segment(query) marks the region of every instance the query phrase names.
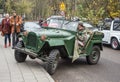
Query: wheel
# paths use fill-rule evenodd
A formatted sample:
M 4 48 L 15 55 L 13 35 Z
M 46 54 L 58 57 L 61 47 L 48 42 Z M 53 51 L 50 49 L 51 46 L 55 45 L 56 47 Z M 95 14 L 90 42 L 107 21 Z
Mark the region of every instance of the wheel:
M 64 60 L 69 60 L 70 58 L 65 54 L 67 54 L 64 48 L 61 48 L 60 51 L 61 58 Z
M 60 54 L 59 50 L 55 49 L 51 51 L 48 58 L 47 65 L 46 69 L 50 75 L 54 74 L 55 71 L 58 65 L 59 58 Z
M 115 38 L 114 37 L 111 41 L 111 47 L 116 50 L 117 49 L 119 49 L 120 47 L 118 40 Z
M 23 53 L 18 50 L 15 50 L 14 56 L 15 54 L 15 60 L 20 63 L 20 62 L 24 62 L 27 56 L 27 55 Z M 16 46 L 17 47 L 22 48 L 24 46 L 22 41 L 19 41 Z
M 100 56 L 100 48 L 98 46 L 94 46 L 92 49 L 91 54 L 88 56 L 86 56 L 87 63 L 91 65 L 97 64 L 99 60 Z
M 62 56 L 60 57 L 64 60 L 70 60 L 70 58 L 68 57 L 62 57 Z

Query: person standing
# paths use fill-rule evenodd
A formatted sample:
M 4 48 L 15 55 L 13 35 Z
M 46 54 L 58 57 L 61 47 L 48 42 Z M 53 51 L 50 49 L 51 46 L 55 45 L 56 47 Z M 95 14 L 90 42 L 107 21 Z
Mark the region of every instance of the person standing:
M 17 14 L 14 10 L 13 15 L 14 16 L 11 16 L 10 22 L 11 26 L 12 40 L 12 48 L 13 50 L 15 46 L 19 40 L 18 36 L 20 32 L 22 21 L 22 17 L 18 15 Z
M 2 20 L 2 33 L 4 36 L 5 37 L 4 42 L 4 47 L 7 48 L 7 38 L 9 42 L 9 44 L 8 46 L 11 46 L 11 39 L 10 34 L 11 36 L 11 30 L 10 23 L 9 14 L 6 14 L 5 17 L 6 18 Z

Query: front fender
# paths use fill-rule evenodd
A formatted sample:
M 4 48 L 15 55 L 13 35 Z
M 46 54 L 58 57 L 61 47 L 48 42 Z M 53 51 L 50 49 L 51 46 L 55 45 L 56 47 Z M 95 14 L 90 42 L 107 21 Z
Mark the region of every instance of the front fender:
M 47 41 L 50 46 L 50 47 L 59 46 L 64 46 L 69 56 L 72 56 L 73 54 L 74 46 L 75 40 L 75 36 L 69 36 L 69 37 L 58 39 L 59 38 L 55 39 L 47 40 Z

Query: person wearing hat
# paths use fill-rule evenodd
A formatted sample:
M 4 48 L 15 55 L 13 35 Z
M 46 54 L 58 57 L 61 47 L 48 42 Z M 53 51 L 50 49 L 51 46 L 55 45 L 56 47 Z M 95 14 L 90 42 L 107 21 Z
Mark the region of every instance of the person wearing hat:
M 76 37 L 74 50 L 72 62 L 74 62 L 78 57 L 79 59 L 79 54 L 83 53 L 82 48 L 84 48 L 85 45 L 87 41 L 90 36 L 87 36 L 91 33 L 88 34 L 89 31 L 86 30 L 84 24 L 83 26 L 83 22 L 79 22 L 78 24 L 77 31 L 77 37 Z
M 86 40 L 86 34 L 85 25 L 84 27 L 83 22 L 79 22 L 77 30 L 78 30 L 77 38 L 78 40 L 78 45 L 82 47 L 84 47 Z
M 84 47 L 85 43 L 85 27 L 84 27 L 82 22 L 80 22 L 78 23 L 77 32 L 77 36 L 75 42 L 75 43 L 74 47 L 75 45 L 74 50 L 73 57 L 72 62 L 74 62 L 78 57 L 79 59 L 79 54 L 82 52 L 80 48 Z
M 88 29 L 87 30 L 83 24 L 83 22 L 79 22 L 78 27 L 77 40 L 78 38 L 78 44 L 80 47 L 84 47 L 88 39 L 93 32 Z
M 18 36 L 19 35 L 22 22 L 22 17 L 18 15 L 17 14 L 14 10 L 13 12 L 13 16 L 11 16 L 10 22 L 11 26 L 12 40 L 12 46 L 13 50 L 14 48 L 18 41 L 19 41 Z

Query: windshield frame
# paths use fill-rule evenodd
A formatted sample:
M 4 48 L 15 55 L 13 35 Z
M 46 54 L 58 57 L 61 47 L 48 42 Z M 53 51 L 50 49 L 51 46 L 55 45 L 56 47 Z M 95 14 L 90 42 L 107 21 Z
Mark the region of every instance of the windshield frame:
M 73 31 L 77 31 L 78 21 L 72 21 L 58 18 L 52 18 L 48 20 L 47 19 L 48 25 L 48 27 L 53 28 L 57 28 L 66 30 L 70 31 L 68 30 Z M 58 24 L 58 26 L 53 26 L 49 24 L 53 22 L 51 21 L 55 21 L 56 19 L 57 22 L 55 23 L 60 23 L 58 21 L 61 21 L 61 24 Z M 75 24 L 76 22 L 76 26 L 74 27 L 75 26 L 71 26 L 75 28 L 71 29 L 67 29 L 71 27 L 68 26 L 72 23 Z

